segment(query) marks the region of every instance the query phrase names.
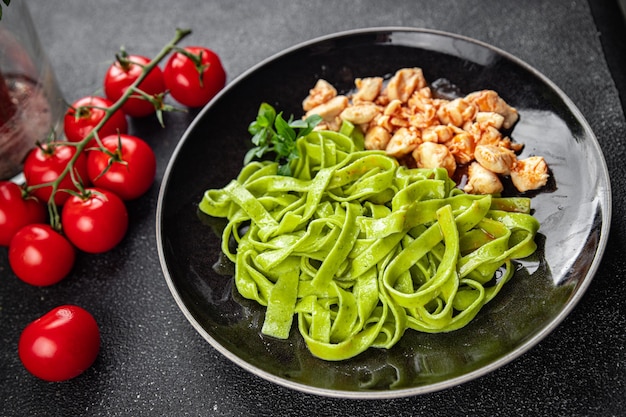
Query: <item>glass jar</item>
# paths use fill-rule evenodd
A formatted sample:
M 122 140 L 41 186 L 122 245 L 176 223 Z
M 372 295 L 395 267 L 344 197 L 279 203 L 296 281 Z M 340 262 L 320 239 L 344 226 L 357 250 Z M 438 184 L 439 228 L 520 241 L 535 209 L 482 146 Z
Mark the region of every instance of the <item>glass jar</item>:
M 62 126 L 62 119 L 66 106 L 51 66 L 41 45 L 25 0 L 11 1 L 9 6 L 3 6 L 3 15 L 0 21 L 0 180 L 13 178 L 20 173 L 23 161 L 30 150 L 39 142 L 44 142 L 49 135 L 59 133 Z

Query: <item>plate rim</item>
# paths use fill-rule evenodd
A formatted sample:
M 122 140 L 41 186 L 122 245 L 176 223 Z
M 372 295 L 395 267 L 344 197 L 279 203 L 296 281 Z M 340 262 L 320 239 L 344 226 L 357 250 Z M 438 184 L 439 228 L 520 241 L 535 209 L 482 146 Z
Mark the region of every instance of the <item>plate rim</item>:
M 278 385 L 305 393 L 334 398 L 355 399 L 388 399 L 420 395 L 434 392 L 457 386 L 493 372 L 525 354 L 558 327 L 580 301 L 593 280 L 603 259 L 609 236 L 612 216 L 612 200 L 611 183 L 607 164 L 599 142 L 585 117 L 576 105 L 562 89 L 537 69 L 511 53 L 483 41 L 466 36 L 442 30 L 405 26 L 376 26 L 344 30 L 319 36 L 293 45 L 267 57 L 238 75 L 231 81 L 206 105 L 201 109 L 184 131 L 168 160 L 159 189 L 156 208 L 156 230 L 157 248 L 160 265 L 169 290 L 180 310 L 195 330 L 215 349 L 235 364 L 254 375 Z M 488 49 L 522 67 L 551 88 L 564 102 L 591 140 L 591 145 L 599 157 L 599 170 L 602 174 L 597 183 L 606 183 L 605 189 L 597 191 L 601 194 L 598 204 L 601 209 L 601 222 L 597 249 L 588 271 L 576 287 L 570 299 L 549 323 L 515 349 L 490 363 L 464 374 L 437 383 L 395 390 L 355 391 L 322 388 L 288 380 L 258 368 L 237 356 L 219 343 L 209 334 L 193 316 L 177 291 L 165 259 L 163 244 L 162 218 L 163 204 L 172 170 L 180 152 L 202 118 L 230 89 L 265 65 L 293 52 L 323 42 L 343 37 L 394 32 L 405 32 L 435 35 L 464 41 Z

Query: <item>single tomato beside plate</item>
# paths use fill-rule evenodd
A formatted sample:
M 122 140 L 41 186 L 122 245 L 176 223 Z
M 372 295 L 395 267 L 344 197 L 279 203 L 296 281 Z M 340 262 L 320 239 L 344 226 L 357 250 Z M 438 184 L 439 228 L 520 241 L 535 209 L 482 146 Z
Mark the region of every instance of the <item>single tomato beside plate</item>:
M 44 380 L 55 382 L 69 380 L 81 374 L 95 362 L 100 349 L 100 332 L 97 322 L 87 310 L 75 305 L 64 305 L 55 308 L 26 326 L 21 335 L 18 344 L 18 353 L 21 361 L 26 369 L 35 376 Z

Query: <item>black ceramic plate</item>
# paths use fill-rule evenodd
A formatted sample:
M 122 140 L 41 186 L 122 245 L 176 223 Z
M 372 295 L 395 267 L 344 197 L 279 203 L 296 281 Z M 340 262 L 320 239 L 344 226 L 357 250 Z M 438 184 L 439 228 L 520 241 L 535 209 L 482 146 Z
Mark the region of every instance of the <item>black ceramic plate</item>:
M 359 398 L 385 398 L 412 395 L 438 390 L 476 378 L 511 361 L 536 344 L 562 321 L 582 296 L 597 268 L 607 240 L 610 221 L 610 186 L 605 162 L 594 135 L 576 107 L 554 84 L 522 61 L 500 50 L 474 40 L 440 32 L 399 28 L 380 28 L 347 32 L 321 38 L 299 45 L 266 60 L 234 80 L 199 115 L 186 132 L 169 163 L 160 192 L 157 213 L 157 237 L 161 264 L 170 290 L 187 319 L 212 346 L 244 369 L 278 384 L 320 395 Z M 403 67 L 422 67 L 427 80 L 448 79 L 464 94 L 481 89 L 494 89 L 520 112 L 520 120 L 513 132 L 513 139 L 526 145 L 522 156 L 537 154 L 547 158 L 554 180 L 547 191 L 533 195 L 532 203 L 541 225 L 537 255 L 523 262 L 506 288 L 465 328 L 448 334 L 423 334 L 408 330 L 400 342 L 389 351 L 373 349 L 344 362 L 325 362 L 311 356 L 296 330 L 286 342 L 261 336 L 263 309 L 232 294 L 232 266 L 220 263 L 220 236 L 197 214 L 197 205 L 206 189 L 222 187 L 238 174 L 251 139 L 246 129 L 264 100 L 287 114 L 301 115 L 301 102 L 318 78 L 326 79 L 340 90 L 351 90 L 355 77 L 384 76 Z

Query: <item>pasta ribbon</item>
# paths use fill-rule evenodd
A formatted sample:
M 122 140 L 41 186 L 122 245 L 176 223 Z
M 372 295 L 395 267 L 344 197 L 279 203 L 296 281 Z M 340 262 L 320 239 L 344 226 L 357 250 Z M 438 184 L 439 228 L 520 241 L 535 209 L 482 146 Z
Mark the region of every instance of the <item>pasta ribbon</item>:
M 366 151 L 348 136 L 340 132 L 314 131 L 296 141 L 300 157 L 291 161 L 293 177 L 279 176 L 277 162 L 252 162 L 244 166 L 237 178 L 221 189 L 206 190 L 198 208 L 207 215 L 229 219 L 222 233 L 222 250 L 235 264 L 235 287 L 241 295 L 267 308 L 261 333 L 286 340 L 296 327 L 313 355 L 331 362 L 351 358 L 371 347 L 389 349 L 398 342 L 407 329 L 429 333 L 453 331 L 467 325 L 488 301 L 493 299 L 515 272 L 511 261 L 529 256 L 536 250 L 534 239 L 540 225 L 531 214 L 529 199 L 470 195 L 461 192 L 443 169 L 410 169 L 399 165 L 395 159 L 379 151 Z

